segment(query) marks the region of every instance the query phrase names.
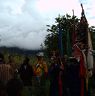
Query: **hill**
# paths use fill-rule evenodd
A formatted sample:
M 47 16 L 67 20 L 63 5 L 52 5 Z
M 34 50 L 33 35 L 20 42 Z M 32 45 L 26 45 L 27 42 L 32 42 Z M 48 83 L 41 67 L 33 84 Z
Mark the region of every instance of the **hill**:
M 6 53 L 14 54 L 27 55 L 34 55 L 39 52 L 43 50 L 32 50 L 22 49 L 15 47 L 0 47 L 0 52 L 7 54 Z

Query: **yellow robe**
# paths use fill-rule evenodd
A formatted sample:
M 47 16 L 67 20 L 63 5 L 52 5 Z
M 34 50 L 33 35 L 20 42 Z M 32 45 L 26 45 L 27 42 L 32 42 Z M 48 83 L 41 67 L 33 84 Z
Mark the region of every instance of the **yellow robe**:
M 45 61 L 41 62 L 39 60 L 39 63 L 38 61 L 34 67 L 34 72 L 36 76 L 42 76 L 43 72 L 45 73 L 49 72 L 48 71 L 47 65 Z

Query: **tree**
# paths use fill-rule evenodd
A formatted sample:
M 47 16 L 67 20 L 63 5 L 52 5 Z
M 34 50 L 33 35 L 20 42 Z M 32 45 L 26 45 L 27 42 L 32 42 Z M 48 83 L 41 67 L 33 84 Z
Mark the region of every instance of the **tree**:
M 53 26 L 47 25 L 48 28 L 47 31 L 48 32 L 50 33 L 47 35 L 45 40 L 44 43 L 46 47 L 46 50 L 50 52 L 50 51 L 54 50 L 58 50 L 58 34 L 59 30 L 58 32 L 59 28 L 59 23 L 60 25 L 60 27 L 62 31 L 62 36 L 63 48 L 64 54 L 67 54 L 68 50 L 67 51 L 68 47 L 67 49 L 68 46 L 66 45 L 70 45 L 68 43 L 68 39 L 71 39 L 69 40 L 71 45 L 72 43 L 72 39 L 71 35 L 72 37 L 72 32 L 76 30 L 74 30 L 75 25 L 74 27 L 75 24 L 76 26 L 79 21 L 79 19 L 75 16 L 71 16 L 67 14 L 63 16 L 60 16 L 60 15 L 56 18 L 55 19 L 55 24 L 51 25 Z M 69 32 L 70 38 L 68 38 L 67 34 L 68 35 Z
M 78 25 L 80 21 L 81 20 L 76 17 L 78 16 L 71 16 L 67 14 L 63 16 L 60 16 L 60 15 L 56 18 L 55 19 L 55 24 L 51 25 L 52 26 L 48 25 L 47 24 L 48 29 L 47 27 L 47 32 L 49 33 L 46 37 L 44 43 L 46 47 L 46 51 L 49 52 L 53 50 L 58 50 L 58 32 L 59 28 L 58 25 L 59 27 L 59 23 L 62 31 L 62 36 L 63 48 L 64 54 L 68 54 L 69 51 L 67 50 L 71 47 L 68 47 L 71 45 L 72 47 L 73 43 L 72 45 L 74 37 L 72 39 L 72 34 L 73 32 L 77 32 L 79 27 L 78 26 L 80 25 Z M 95 26 L 90 26 L 89 28 L 92 35 L 93 47 L 95 50 Z M 69 38 L 69 43 L 68 44 L 68 40 Z M 69 37 L 68 36 L 69 33 Z

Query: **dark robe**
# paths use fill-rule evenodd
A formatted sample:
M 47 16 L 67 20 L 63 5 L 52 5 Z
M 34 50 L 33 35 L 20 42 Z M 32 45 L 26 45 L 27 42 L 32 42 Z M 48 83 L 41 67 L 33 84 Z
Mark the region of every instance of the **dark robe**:
M 64 88 L 63 90 L 65 91 L 63 91 L 64 95 L 62 96 L 80 96 L 80 84 L 79 71 L 79 63 L 71 60 L 70 60 L 65 64 L 64 69 L 64 86 L 63 84 Z
M 58 74 L 62 71 L 60 68 L 60 64 L 51 64 L 50 69 L 49 67 L 49 71 L 50 85 L 50 96 L 58 96 L 62 94 L 62 89 L 61 91 L 62 88 L 61 75 Z
M 32 66 L 28 64 L 22 64 L 19 70 L 20 77 L 23 82 L 25 86 L 31 86 L 32 85 L 32 81 L 33 71 Z

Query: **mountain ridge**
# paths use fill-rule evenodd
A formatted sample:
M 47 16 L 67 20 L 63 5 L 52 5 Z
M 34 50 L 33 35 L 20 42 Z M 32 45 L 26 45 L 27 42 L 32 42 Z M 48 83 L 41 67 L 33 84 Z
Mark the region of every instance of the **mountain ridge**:
M 8 47 L 2 46 L 4 47 L 0 47 L 0 52 L 3 53 L 18 54 L 27 55 L 35 55 L 37 53 L 43 51 L 39 49 L 40 50 L 33 50 L 23 49 L 16 47 Z

